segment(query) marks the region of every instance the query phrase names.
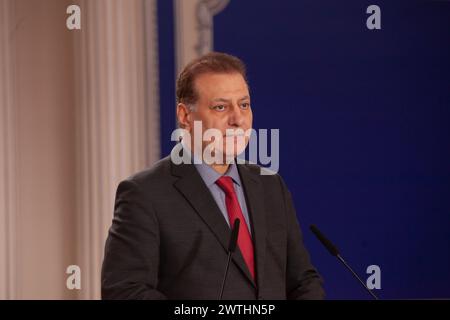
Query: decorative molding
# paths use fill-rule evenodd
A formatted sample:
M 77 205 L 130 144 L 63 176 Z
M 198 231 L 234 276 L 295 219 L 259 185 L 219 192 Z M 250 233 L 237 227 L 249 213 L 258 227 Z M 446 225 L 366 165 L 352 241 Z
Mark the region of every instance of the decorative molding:
M 175 0 L 176 40 L 176 69 L 177 75 L 188 62 L 195 58 L 213 50 L 214 45 L 213 36 L 213 17 L 225 9 L 230 0 L 195 0 L 191 1 L 179 0 Z
M 197 13 L 198 33 L 198 38 L 196 46 L 196 51 L 199 56 L 211 51 L 214 47 L 213 42 L 213 16 L 221 12 L 228 4 L 230 0 L 202 0 L 197 4 L 197 8 L 196 13 Z

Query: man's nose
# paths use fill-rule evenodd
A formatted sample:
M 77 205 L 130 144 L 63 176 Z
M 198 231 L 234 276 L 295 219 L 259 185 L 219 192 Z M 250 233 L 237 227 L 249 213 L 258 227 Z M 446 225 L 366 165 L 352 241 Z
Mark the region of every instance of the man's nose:
M 244 122 L 245 121 L 245 117 L 241 109 L 238 105 L 233 105 L 233 106 L 231 109 L 229 117 L 229 125 L 232 126 L 240 127 Z

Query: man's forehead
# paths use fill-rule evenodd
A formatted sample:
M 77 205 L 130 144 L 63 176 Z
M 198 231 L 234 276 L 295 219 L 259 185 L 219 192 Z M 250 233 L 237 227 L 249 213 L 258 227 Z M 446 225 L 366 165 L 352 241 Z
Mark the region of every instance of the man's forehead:
M 206 73 L 198 76 L 195 80 L 194 85 L 196 90 L 200 95 L 209 100 L 237 98 L 240 99 L 249 98 L 249 93 L 247 84 L 242 75 L 238 73 Z

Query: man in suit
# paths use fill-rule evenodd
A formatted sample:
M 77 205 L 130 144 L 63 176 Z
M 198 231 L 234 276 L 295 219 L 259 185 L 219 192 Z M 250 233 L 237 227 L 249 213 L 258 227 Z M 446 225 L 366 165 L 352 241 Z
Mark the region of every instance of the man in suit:
M 218 299 L 225 270 L 230 229 L 236 219 L 240 219 L 241 223 L 236 250 L 233 256 L 223 294 L 223 299 L 322 299 L 324 295 L 321 278 L 311 263 L 308 252 L 305 248 L 290 193 L 279 174 L 261 174 L 261 167 L 253 164 L 230 163 L 248 144 L 248 135 L 243 139 L 232 133 L 252 129 L 252 111 L 244 64 L 238 58 L 222 53 L 211 53 L 194 60 L 184 68 L 177 81 L 177 117 L 180 127 L 187 133 L 177 150 L 189 159 L 204 160 L 208 145 L 207 140 L 198 145 L 194 142 L 198 135 L 193 128 L 196 120 L 202 124 L 201 134 L 210 129 L 217 130 L 225 140 L 216 140 L 208 161 L 199 161 L 178 163 L 173 160 L 174 153 L 156 163 L 152 168 L 139 173 L 120 183 L 117 191 L 113 221 L 106 243 L 102 274 L 102 299 Z M 225 141 L 233 147 L 227 148 Z

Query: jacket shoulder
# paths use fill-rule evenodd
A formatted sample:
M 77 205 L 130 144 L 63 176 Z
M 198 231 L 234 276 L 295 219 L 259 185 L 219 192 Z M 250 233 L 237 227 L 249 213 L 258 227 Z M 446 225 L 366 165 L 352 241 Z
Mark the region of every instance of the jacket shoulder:
M 245 162 L 241 165 L 248 169 L 252 174 L 260 176 L 265 177 L 265 176 L 275 178 L 281 178 L 279 174 L 276 172 L 272 170 L 252 162 L 245 160 Z
M 270 188 L 277 188 L 275 189 L 281 188 L 281 190 L 287 190 L 286 184 L 280 174 L 274 171 L 264 167 L 257 164 L 246 161 L 243 165 L 247 171 L 251 173 L 252 176 L 265 185 L 270 186 Z
M 134 183 L 140 186 L 144 186 L 150 183 L 151 184 L 156 182 L 159 183 L 170 180 L 171 174 L 171 161 L 170 156 L 168 156 L 155 162 L 152 166 L 141 171 L 137 172 L 125 179 L 125 181 L 129 181 Z

